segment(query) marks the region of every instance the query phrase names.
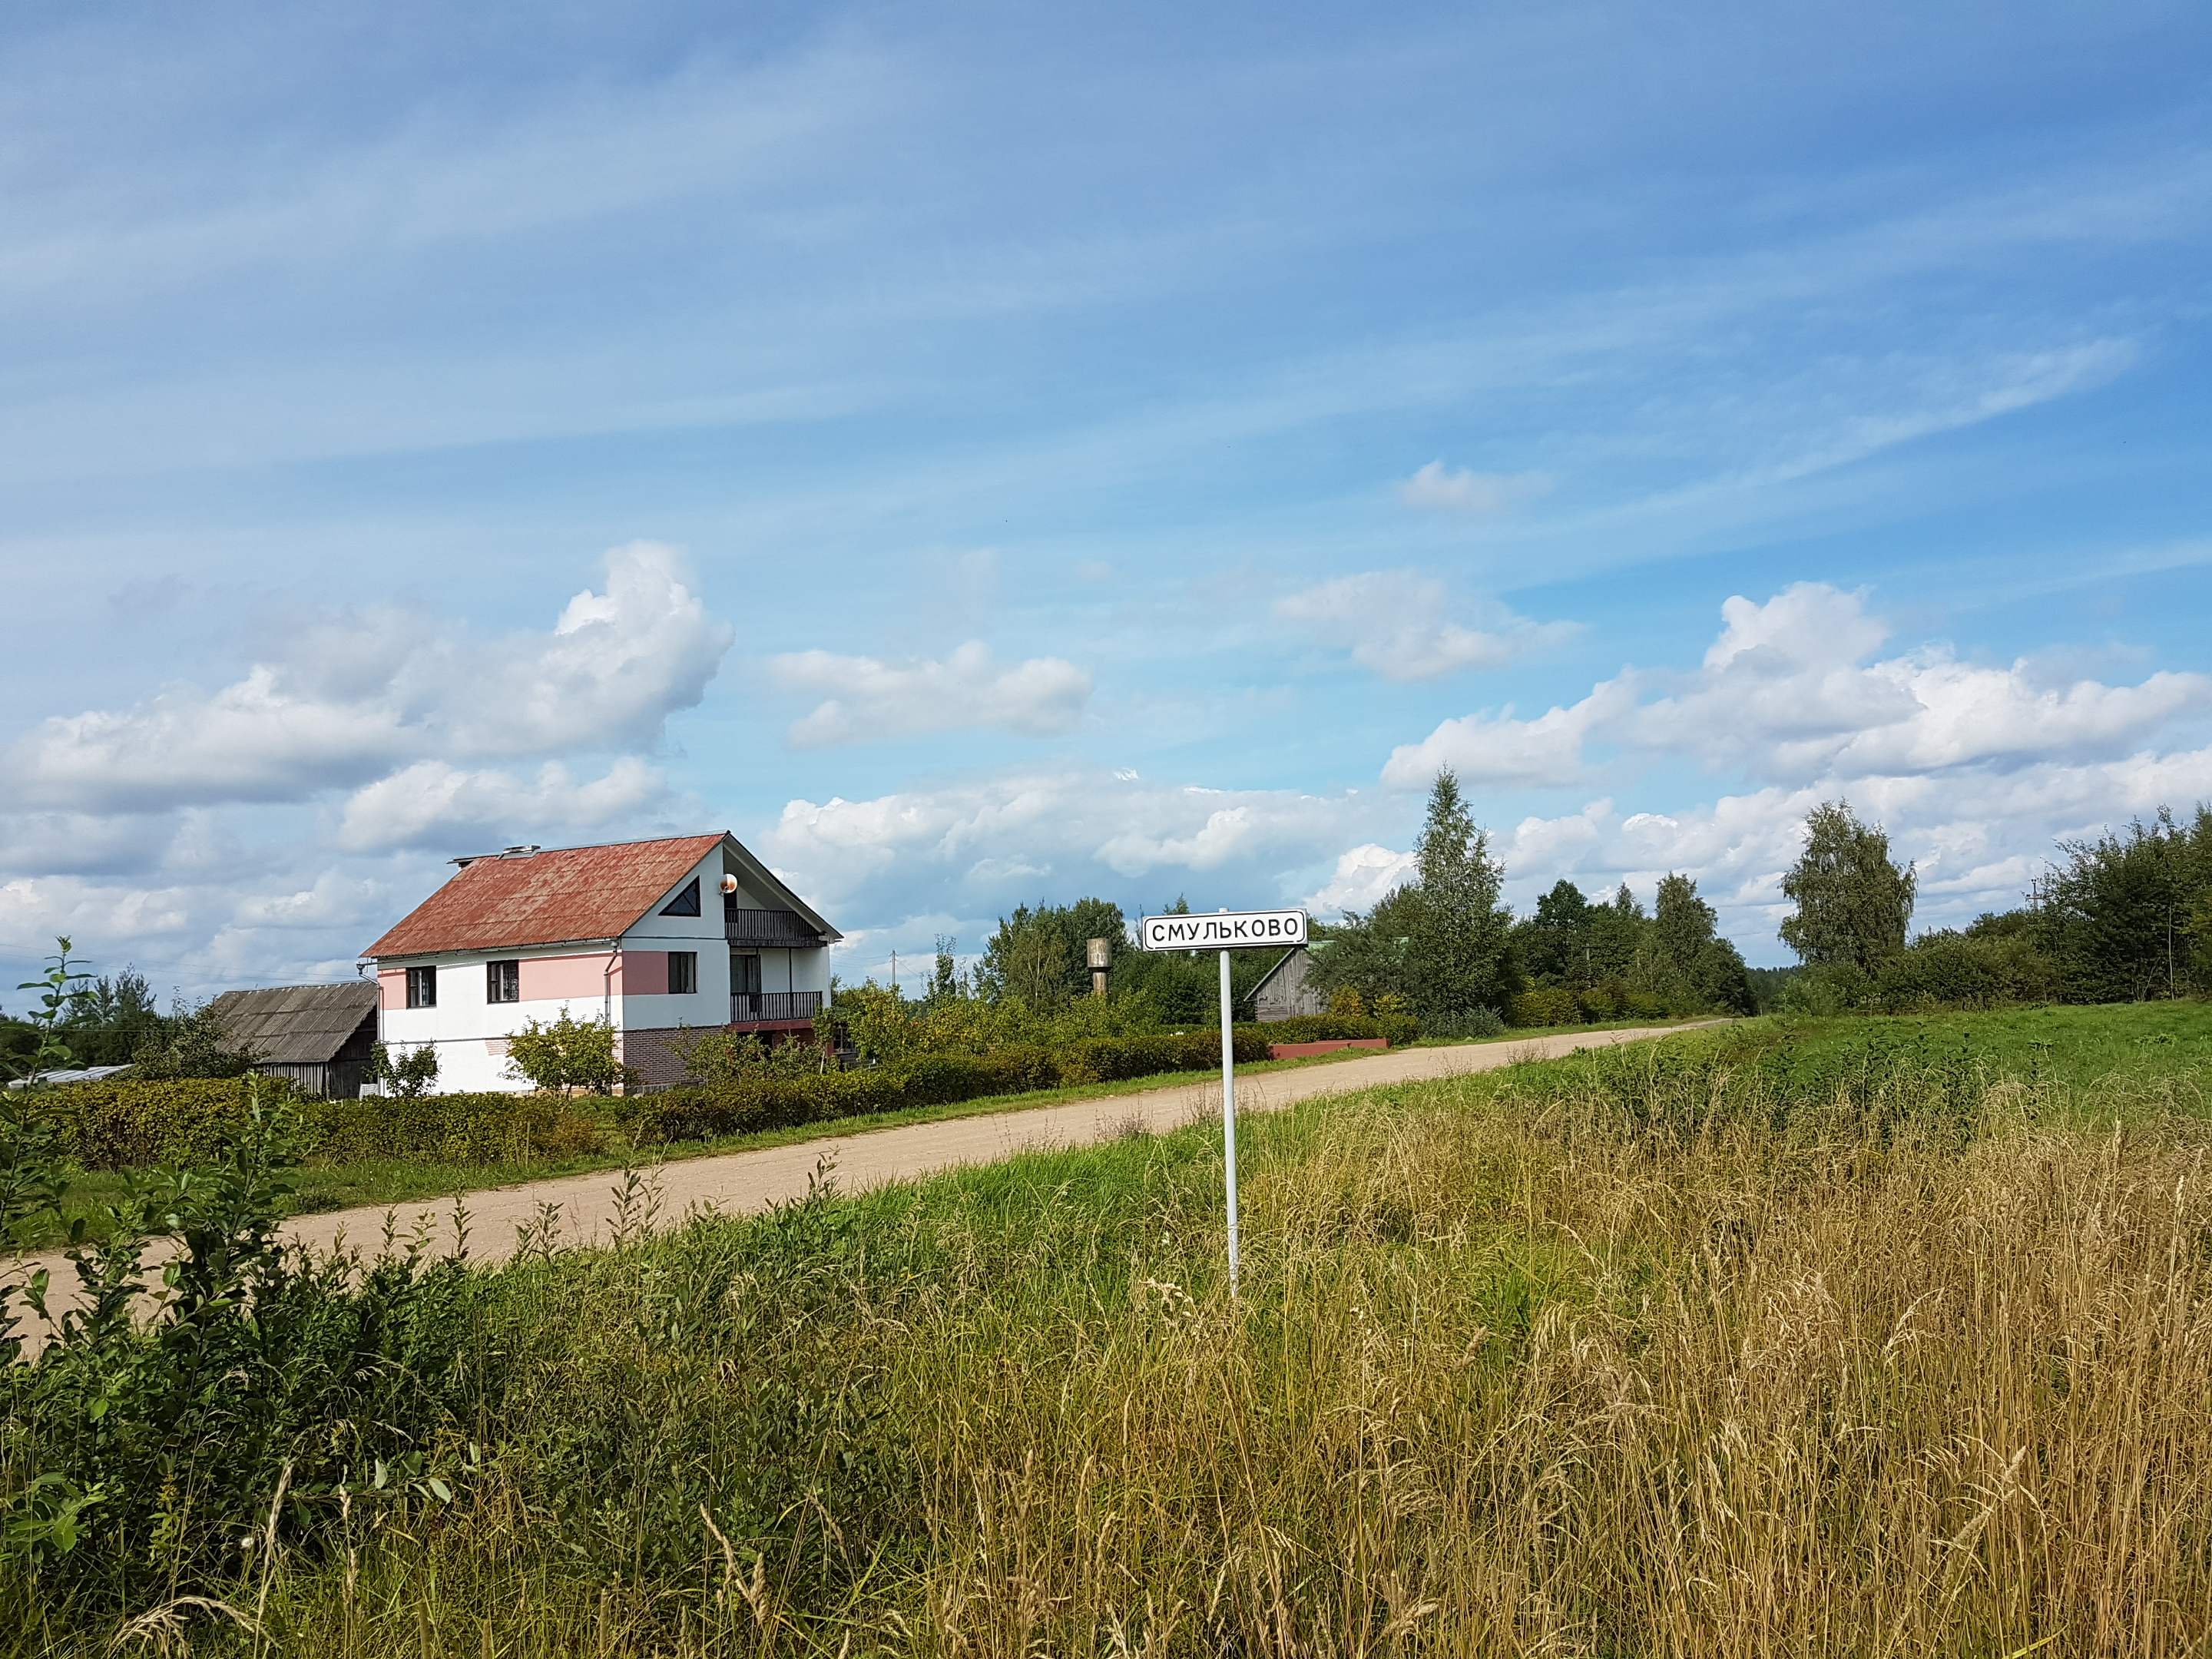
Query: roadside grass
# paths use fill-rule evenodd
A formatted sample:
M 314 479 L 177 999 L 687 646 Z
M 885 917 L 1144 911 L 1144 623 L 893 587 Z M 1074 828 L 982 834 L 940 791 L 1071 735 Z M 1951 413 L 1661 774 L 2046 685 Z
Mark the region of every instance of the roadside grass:
M 2163 1079 L 2202 1077 L 2212 1065 L 2212 1002 L 2171 1001 L 2081 1006 L 2050 1006 L 1978 1012 L 1813 1018 L 1772 1016 L 1736 1022 L 1684 1036 L 1683 1042 L 1746 1064 L 1763 1060 L 1800 1070 L 1817 1069 L 1839 1060 L 1876 1055 L 1918 1066 L 1957 1065 L 2032 1084 L 2048 1079 L 2068 1085 L 2078 1105 L 2092 1103 L 2084 1091 L 2130 1093 Z
M 2175 1006 L 1893 1021 L 1759 1022 L 1584 1057 L 1308 1103 L 1252 1120 L 1243 1134 L 1244 1296 L 1224 1287 L 1218 1134 L 1201 1127 L 1005 1162 L 847 1198 L 829 1188 L 755 1221 L 708 1220 L 609 1250 L 543 1249 L 476 1279 L 465 1384 L 412 1489 L 301 1499 L 294 1532 L 198 1594 L 252 1617 L 264 1635 L 205 1606 L 0 1593 L 21 1651 L 105 1651 L 129 1618 L 169 1617 L 198 1652 L 447 1655 L 1583 1654 L 1595 1656 L 2196 1654 L 2212 1618 L 2212 1127 L 2202 1106 L 2212 1009 Z

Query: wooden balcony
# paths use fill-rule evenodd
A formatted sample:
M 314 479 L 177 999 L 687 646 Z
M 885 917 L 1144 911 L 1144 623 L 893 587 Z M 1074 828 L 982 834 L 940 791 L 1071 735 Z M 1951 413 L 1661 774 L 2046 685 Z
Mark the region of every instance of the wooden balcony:
M 822 1006 L 823 994 L 820 991 L 801 992 L 742 992 L 732 994 L 732 1024 L 810 1021 Z
M 825 941 L 797 915 L 786 911 L 746 908 L 725 908 L 726 935 L 728 944 L 734 947 L 821 948 Z

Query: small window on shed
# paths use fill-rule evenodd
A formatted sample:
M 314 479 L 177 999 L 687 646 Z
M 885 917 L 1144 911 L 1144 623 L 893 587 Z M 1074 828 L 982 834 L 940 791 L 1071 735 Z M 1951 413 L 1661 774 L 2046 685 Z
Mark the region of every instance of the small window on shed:
M 514 1003 L 520 1001 L 519 959 L 491 960 L 486 963 L 487 975 L 486 1000 L 489 1003 Z
M 702 914 L 701 880 L 696 876 L 672 901 L 662 908 L 660 915 L 672 916 L 698 916 Z
M 697 990 L 697 951 L 668 951 L 668 991 L 670 994 L 684 995 L 695 994 Z
M 434 1008 L 437 1005 L 436 967 L 431 966 L 409 967 L 405 971 L 406 1006 L 410 1008 Z

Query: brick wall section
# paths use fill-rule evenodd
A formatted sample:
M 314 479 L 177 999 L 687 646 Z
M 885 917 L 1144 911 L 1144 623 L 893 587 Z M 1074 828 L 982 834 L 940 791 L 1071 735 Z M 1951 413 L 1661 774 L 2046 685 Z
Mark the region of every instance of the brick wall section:
M 672 1044 L 681 1033 L 675 1028 L 629 1029 L 623 1034 L 623 1062 L 637 1074 L 639 1088 L 666 1087 L 687 1081 L 684 1063 Z
M 622 1033 L 623 1061 L 637 1073 L 639 1091 L 672 1086 L 698 1080 L 688 1077 L 675 1043 L 678 1039 L 704 1034 L 697 1028 L 688 1033 L 681 1028 L 633 1028 Z M 793 1022 L 746 1029 L 767 1043 L 814 1041 L 811 1022 Z

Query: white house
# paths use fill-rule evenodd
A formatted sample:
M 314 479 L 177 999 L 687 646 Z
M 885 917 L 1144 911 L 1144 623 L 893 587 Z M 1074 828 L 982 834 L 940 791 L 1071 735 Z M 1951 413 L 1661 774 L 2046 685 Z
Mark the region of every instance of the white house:
M 605 1020 L 616 1030 L 618 1054 L 647 1083 L 677 1081 L 683 1067 L 671 1044 L 683 1029 L 735 1028 L 766 1037 L 808 1030 L 829 987 L 826 947 L 842 937 L 727 833 L 573 848 L 510 848 L 501 853 L 454 860 L 458 873 L 362 954 L 376 964 L 381 1039 L 398 1048 L 435 1045 L 441 1091 L 522 1090 L 530 1086 L 507 1073 L 507 1038 L 532 1019 Z

